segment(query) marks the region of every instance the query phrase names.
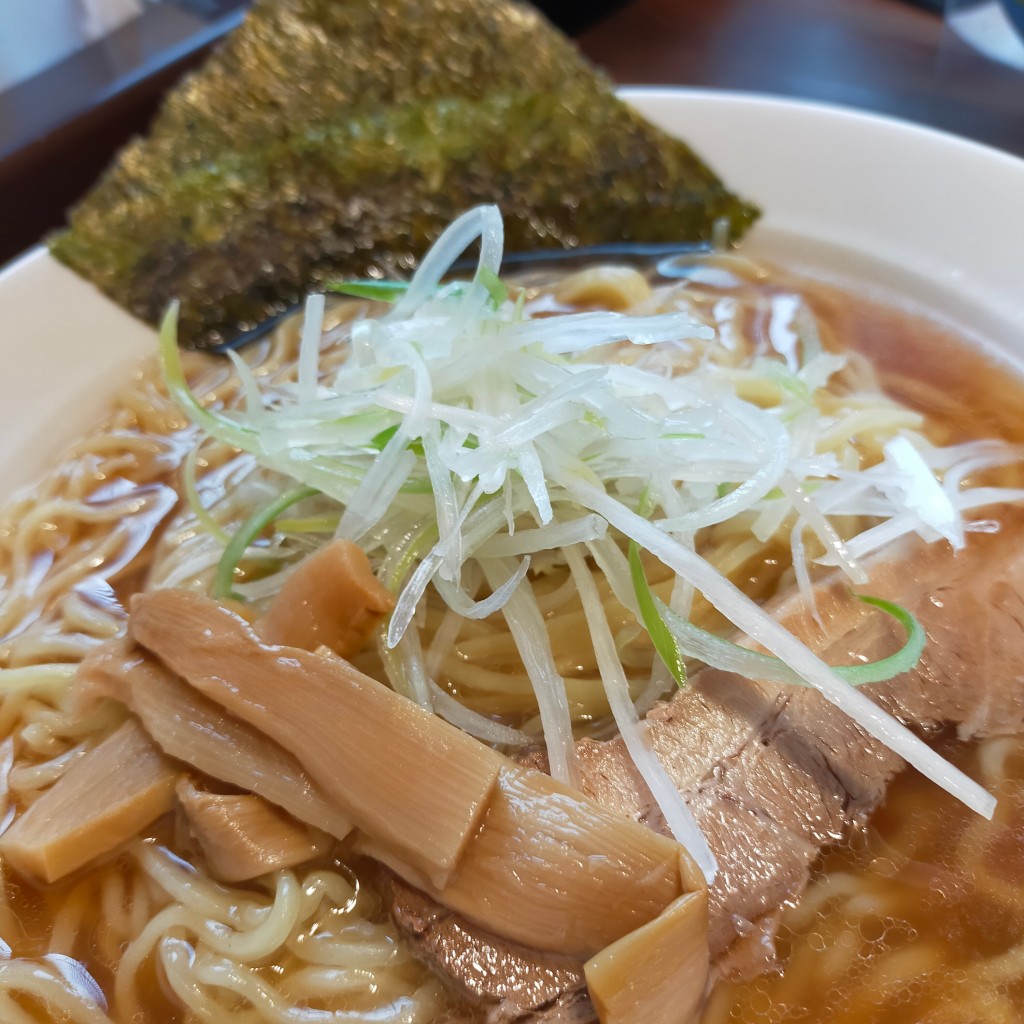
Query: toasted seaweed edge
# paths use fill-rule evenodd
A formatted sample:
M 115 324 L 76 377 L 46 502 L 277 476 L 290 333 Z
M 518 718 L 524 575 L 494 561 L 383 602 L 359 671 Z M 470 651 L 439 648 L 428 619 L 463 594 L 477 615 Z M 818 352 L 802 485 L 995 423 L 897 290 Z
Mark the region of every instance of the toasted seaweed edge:
M 496 201 L 503 207 L 510 250 L 587 244 L 624 238 L 647 241 L 707 241 L 717 220 L 728 219 L 732 237 L 739 238 L 758 216 L 757 208 L 735 196 L 685 144 L 658 130 L 615 96 L 611 82 L 587 65 L 572 46 L 531 9 L 497 0 L 438 0 L 428 7 L 471 19 L 461 30 L 477 46 L 472 26 L 483 26 L 485 49 L 497 40 L 515 52 L 529 38 L 534 59 L 526 76 L 505 50 L 493 54 L 494 79 L 504 90 L 486 92 L 473 75 L 426 74 L 422 94 L 412 98 L 394 87 L 387 102 L 387 74 L 375 73 L 371 99 L 344 105 L 360 76 L 342 83 L 334 100 L 321 104 L 318 123 L 271 117 L 242 102 L 241 68 L 269 51 L 272 67 L 286 55 L 287 26 L 317 26 L 347 11 L 355 22 L 380 30 L 416 6 L 414 0 L 401 0 L 383 12 L 373 4 L 321 0 L 264 0 L 213 58 L 170 96 L 147 139 L 133 141 L 70 217 L 70 228 L 50 238 L 51 251 L 141 318 L 155 323 L 171 297 L 181 299 L 184 344 L 217 344 L 231 331 L 250 327 L 334 276 L 405 272 L 451 217 L 477 202 Z M 224 95 L 205 96 L 204 85 L 229 80 L 237 93 L 226 111 Z M 277 109 L 295 96 L 293 90 L 270 104 Z

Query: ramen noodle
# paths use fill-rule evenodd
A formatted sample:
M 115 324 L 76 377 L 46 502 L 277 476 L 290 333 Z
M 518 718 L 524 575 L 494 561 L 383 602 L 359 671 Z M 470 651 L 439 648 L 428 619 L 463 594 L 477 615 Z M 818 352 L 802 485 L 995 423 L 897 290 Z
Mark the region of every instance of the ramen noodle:
M 367 863 L 343 842 L 303 863 L 242 883 L 217 882 L 178 816 L 172 812 L 109 856 L 50 886 L 38 886 L 5 865 L 0 921 L 0 1018 L 11 1024 L 129 1022 L 362 1020 L 406 1022 L 472 1019 L 413 955 L 387 914 Z M 72 448 L 39 483 L 10 502 L 0 522 L 0 657 L 2 797 L 8 826 L 123 723 L 128 711 L 115 701 L 84 702 L 74 684 L 76 666 L 89 652 L 124 633 L 130 595 L 159 588 L 216 589 L 228 544 L 285 489 L 281 473 L 252 454 L 198 430 L 171 395 L 153 358 L 115 398 L 106 421 Z M 910 438 L 921 448 L 1020 439 L 1020 413 L 974 409 L 969 398 L 987 387 L 983 365 L 957 381 L 957 402 L 947 387 L 969 358 L 940 326 L 735 255 L 681 257 L 654 272 L 619 266 L 525 274 L 501 298 L 535 319 L 604 308 L 643 318 L 683 311 L 700 329 L 693 338 L 645 346 L 610 341 L 588 356 L 594 362 L 637 368 L 669 379 L 709 371 L 732 398 L 762 411 L 784 407 L 817 423 L 807 456 L 853 472 L 881 464 L 894 437 Z M 948 879 L 1019 921 L 1020 886 L 993 854 L 1021 823 L 1010 780 L 1020 781 L 1021 753 L 1016 741 L 991 740 L 967 756 L 1007 801 L 993 825 L 964 816 L 948 829 L 944 811 L 902 815 L 910 791 L 902 781 L 879 819 L 841 851 L 827 855 L 803 901 L 786 913 L 781 973 L 745 987 L 720 987 L 711 1000 L 706 1021 L 870 1020 L 876 998 L 895 1008 L 922 1005 L 933 979 L 992 994 L 972 1004 L 973 1022 L 1011 1020 L 1020 1009 L 1024 967 L 1011 927 L 983 957 L 951 956 L 934 915 L 926 920 L 900 901 L 907 886 L 924 886 L 933 907 L 950 914 Z M 433 588 L 414 609 L 406 646 L 387 644 L 387 622 L 352 659 L 355 665 L 506 753 L 516 755 L 545 743 L 545 715 L 513 630 L 500 611 L 463 616 Z M 826 546 L 782 492 L 695 533 L 700 555 L 757 601 L 817 580 Z M 571 565 L 554 550 L 533 554 L 526 577 L 544 625 L 574 737 L 612 735 L 616 726 Z M 229 588 L 256 610 L 271 601 L 292 567 L 334 535 L 342 514 L 336 501 L 310 491 L 267 521 L 227 568 Z M 588 538 L 587 560 L 625 677 L 630 702 L 640 716 L 677 684 L 608 573 L 625 562 L 626 541 L 612 529 Z M 360 540 L 380 580 L 396 594 L 434 540 L 385 515 Z M 250 375 L 269 394 L 299 380 L 304 322 L 298 315 L 240 354 Z M 253 406 L 252 389 L 222 356 L 183 356 L 191 390 L 206 407 L 227 412 Z M 370 299 L 338 298 L 327 303 L 318 376 L 327 380 L 349 360 L 354 327 L 385 308 Z M 652 556 L 642 560 L 651 593 L 707 631 L 726 633 L 730 622 Z M 1022 473 L 1010 458 L 977 462 L 972 478 L 977 485 L 1019 488 Z M 837 537 L 856 537 L 876 522 L 869 510 L 830 518 Z M 467 563 L 461 585 L 482 603 L 502 587 Z M 952 354 L 922 374 L 905 349 L 920 353 L 932 344 Z M 960 1020 L 953 1000 L 937 1005 L 930 1020 Z M 496 557 L 516 557 L 512 543 L 495 543 Z M 538 526 L 522 514 L 512 538 Z M 904 351 L 877 343 L 884 335 L 899 339 Z

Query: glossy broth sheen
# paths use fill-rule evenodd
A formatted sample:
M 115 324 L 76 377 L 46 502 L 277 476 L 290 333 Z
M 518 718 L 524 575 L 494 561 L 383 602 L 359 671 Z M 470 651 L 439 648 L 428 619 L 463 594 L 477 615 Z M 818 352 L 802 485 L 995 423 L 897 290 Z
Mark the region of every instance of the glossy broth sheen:
M 781 1024 L 785 1022 L 844 1024 L 970 1024 L 1019 1022 L 1024 1016 L 1024 739 L 998 737 L 967 748 L 949 739 L 941 745 L 945 756 L 988 785 L 1000 800 L 992 823 L 975 816 L 916 773 L 905 773 L 893 782 L 885 804 L 861 833 L 820 859 L 813 882 L 798 905 L 785 911 L 779 940 L 780 970 L 751 982 L 718 985 L 704 1018 L 704 1024 Z
M 704 1024 L 803 1022 L 979 1024 L 1024 1019 L 1024 773 L 1024 741 L 999 739 L 965 751 L 949 740 L 945 752 L 1001 795 L 998 817 L 992 824 L 977 819 L 916 774 L 895 781 L 887 802 L 864 830 L 823 858 L 805 899 L 786 912 L 779 941 L 781 970 L 755 982 L 718 986 Z M 986 361 L 952 330 L 909 311 L 870 302 L 827 284 L 800 281 L 782 271 L 762 283 L 765 302 L 750 309 L 746 329 L 765 339 L 774 296 L 799 291 L 831 334 L 874 362 L 888 391 L 930 417 L 929 437 L 940 444 L 984 436 L 1024 442 L 1024 404 L 1006 369 Z M 0 900 L 0 936 L 12 944 L 15 957 L 37 958 L 56 953 L 79 959 L 111 997 L 120 956 L 151 918 L 174 902 L 159 879 L 139 866 L 140 851 L 155 844 L 136 844 L 127 852 L 44 891 L 3 872 L 7 900 Z M 111 998 L 111 1018 L 122 1024 L 180 1024 L 186 1017 L 150 954 L 137 969 L 138 1006 Z M 395 984 L 427 992 L 422 1002 L 437 1023 L 455 1019 L 425 970 L 411 959 L 395 968 Z M 270 983 L 290 982 L 304 965 L 298 955 L 278 946 L 276 953 L 244 967 Z M 778 552 L 768 548 L 744 568 L 745 583 L 756 596 L 767 596 L 779 581 Z M 234 920 L 236 905 L 252 897 L 265 904 L 271 898 L 267 885 L 256 884 L 227 892 L 211 885 L 205 899 L 224 904 L 224 920 Z M 304 925 L 303 938 L 344 926 L 345 907 L 328 903 Z M 380 928 L 380 945 L 393 942 L 382 906 L 364 888 L 365 918 L 357 929 Z M 371 1012 L 351 990 L 338 997 L 294 1000 L 323 1009 Z M 195 852 L 167 819 L 149 837 L 187 857 Z M 59 1018 L 18 994 L 15 1001 L 42 1023 Z M 328 858 L 323 865 L 304 865 L 298 875 L 323 867 L 347 876 L 346 868 Z M 1024 485 L 1024 471 L 1003 470 L 999 483 Z M 5 708 L 0 739 L 15 725 Z M 229 1013 L 230 1019 L 251 1019 L 252 1010 Z M 118 587 L 130 591 L 137 575 Z
M 986 785 L 1000 800 L 993 822 L 980 819 L 915 772 L 905 772 L 891 784 L 886 801 L 861 831 L 821 858 L 801 902 L 784 910 L 777 943 L 780 964 L 770 974 L 745 982 L 719 982 L 701 1024 L 1019 1024 L 1024 1018 L 1024 738 L 990 739 L 968 748 L 948 736 L 941 744 L 942 754 Z M 882 384 L 895 398 L 929 415 L 931 437 L 943 444 L 974 437 L 995 437 L 1024 442 L 1024 399 L 1016 372 L 981 355 L 951 328 L 906 309 L 865 301 L 831 286 L 810 281 L 801 288 L 817 316 L 877 367 Z M 1018 667 L 1006 666 L 1011 679 Z
M 943 444 L 969 438 L 1001 438 L 1018 442 L 1024 441 L 1024 382 L 1019 375 L 1020 367 L 1010 367 L 980 353 L 951 326 L 923 316 L 912 307 L 905 308 L 859 298 L 856 293 L 811 281 L 800 288 L 818 318 L 832 325 L 837 337 L 843 338 L 847 345 L 867 357 L 877 368 L 881 384 L 894 398 L 925 413 L 930 418 L 929 433 Z

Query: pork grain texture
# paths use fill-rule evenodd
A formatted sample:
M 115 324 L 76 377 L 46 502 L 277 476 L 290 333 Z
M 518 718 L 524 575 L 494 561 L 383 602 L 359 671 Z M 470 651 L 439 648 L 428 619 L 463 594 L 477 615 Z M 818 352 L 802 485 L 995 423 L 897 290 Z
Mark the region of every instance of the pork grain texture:
M 653 746 L 701 826 L 719 862 L 720 872 L 710 891 L 710 950 L 716 960 L 730 950 L 733 967 L 753 971 L 772 955 L 771 939 L 780 907 L 803 892 L 812 863 L 823 848 L 841 839 L 881 802 L 891 776 L 904 767 L 903 761 L 809 688 L 750 682 L 727 672 L 705 669 L 696 676 L 691 687 L 652 709 L 646 721 Z M 956 556 L 945 544 L 907 543 L 870 566 L 870 580 L 860 591 L 902 604 L 913 612 L 929 635 L 925 651 L 915 669 L 867 689 L 873 699 L 900 720 L 926 734 L 944 725 L 955 724 L 962 739 L 1020 732 L 1024 726 L 1024 553 L 1017 528 L 974 537 L 968 550 Z M 901 629 L 893 619 L 855 600 L 846 579 L 835 577 L 815 589 L 820 624 L 797 595 L 777 601 L 773 613 L 831 665 L 882 658 L 902 644 Z M 666 826 L 636 772 L 628 773 L 629 758 L 621 739 L 601 743 L 583 739 L 579 745 L 583 792 L 663 832 Z
M 889 781 L 905 763 L 809 688 L 754 682 L 724 671 L 705 669 L 696 674 L 688 687 L 651 709 L 646 722 L 653 746 L 702 828 L 720 866 L 710 893 L 709 944 L 719 974 L 756 974 L 772 963 L 778 915 L 784 903 L 800 897 L 819 852 L 841 839 L 882 801 Z M 907 541 L 888 549 L 869 564 L 870 581 L 858 591 L 898 603 L 914 612 L 929 636 L 925 651 L 915 669 L 866 689 L 875 701 L 922 734 L 953 724 L 963 740 L 1024 731 L 1024 552 L 1019 521 L 1006 515 L 1000 533 L 971 535 L 967 550 L 955 555 L 947 544 Z M 543 1015 L 560 1003 L 550 986 L 564 985 L 560 996 L 585 1015 L 590 1002 L 578 1001 L 577 974 L 546 956 L 518 948 L 496 956 L 503 945 L 405 887 L 392 891 L 391 913 L 419 957 L 490 1022 L 563 1020 Z M 814 588 L 818 619 L 797 593 L 773 601 L 772 613 L 831 665 L 883 658 L 903 644 L 902 631 L 892 618 L 855 600 L 846 578 L 836 574 Z M 666 834 L 665 821 L 619 739 L 603 742 L 586 739 L 577 743 L 583 792 L 605 806 Z M 546 980 L 532 1009 L 522 996 L 538 973 Z M 542 753 L 523 758 L 532 767 L 546 768 Z
M 585 985 L 582 960 L 535 951 L 506 941 L 465 920 L 384 869 L 379 876 L 381 893 L 415 956 L 432 967 L 459 1001 L 478 1010 L 478 1019 L 489 1024 L 589 1024 L 596 1019 Z

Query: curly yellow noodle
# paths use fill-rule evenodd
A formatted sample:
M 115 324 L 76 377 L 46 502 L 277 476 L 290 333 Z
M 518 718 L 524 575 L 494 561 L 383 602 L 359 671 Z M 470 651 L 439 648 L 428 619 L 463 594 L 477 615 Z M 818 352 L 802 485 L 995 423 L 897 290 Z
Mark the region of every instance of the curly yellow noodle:
M 189 1024 L 230 1019 L 233 1024 L 296 1024 L 305 1005 L 324 1012 L 319 1021 L 433 1022 L 450 1017 L 442 991 L 402 944 L 370 887 L 333 856 L 241 886 L 223 886 L 208 878 L 202 860 L 166 821 L 117 856 L 48 891 L 35 890 L 0 867 L 0 936 L 13 947 L 12 956 L 0 959 L 0 1020 L 5 1024 L 40 1024 L 54 1016 L 71 1024 Z M 115 398 L 106 422 L 73 447 L 56 467 L 0 513 L 0 745 L 14 760 L 3 774 L 0 806 L 7 817 L 22 811 L 119 723 L 126 712 L 112 701 L 82 708 L 69 686 L 76 665 L 95 645 L 124 632 L 126 598 L 143 586 L 207 586 L 228 536 L 283 483 L 222 442 L 200 439 L 167 394 L 152 361 Z M 784 389 L 743 368 L 763 350 L 774 297 L 793 290 L 740 256 L 712 256 L 707 262 L 738 282 L 728 297 L 691 281 L 656 287 L 637 307 L 638 313 L 684 308 L 721 331 L 724 345 L 607 353 L 669 374 L 712 360 L 753 400 L 769 406 L 785 400 Z M 469 707 L 539 737 L 536 698 L 500 614 L 484 621 L 458 621 L 434 594 L 417 619 L 429 668 L 437 683 Z M 818 412 L 832 421 L 818 445 L 850 469 L 876 462 L 893 431 L 922 429 L 937 443 L 949 432 L 884 395 L 871 362 L 852 351 L 829 392 L 817 392 Z M 863 950 L 864 940 L 844 925 L 848 915 L 899 917 L 881 892 L 850 868 L 817 879 L 787 925 L 794 962 L 808 962 L 812 976 L 842 979 Z M 579 732 L 608 730 L 608 709 L 578 597 L 565 567 L 552 562 L 533 582 Z M 758 598 L 790 584 L 790 513 L 780 520 L 766 543 L 751 536 L 752 515 L 701 532 L 696 541 L 703 554 Z M 672 682 L 654 666 L 650 642 L 602 578 L 598 584 L 635 700 L 650 703 Z M 300 323 L 294 319 L 244 353 L 255 373 L 271 386 L 294 379 Z M 273 540 L 243 562 L 243 585 L 266 588 L 256 602 L 270 598 L 276 577 L 319 541 L 299 536 Z M 211 405 L 232 406 L 241 401 L 237 381 L 225 360 L 187 355 L 186 370 L 195 392 Z M 860 979 L 888 992 L 925 970 L 931 951 L 923 945 L 899 959 L 860 969 Z M 50 953 L 80 958 L 108 993 L 109 1009 L 63 977 Z M 1020 977 L 1020 952 L 1008 949 L 979 965 L 982 975 L 1003 984 Z M 906 860 L 935 839 L 931 825 L 892 844 Z M 343 302 L 329 309 L 330 330 L 368 311 L 367 303 Z M 653 592 L 669 601 L 674 583 L 663 566 L 646 564 Z M 814 928 L 830 952 L 823 965 L 794 938 Z M 205 510 L 198 517 L 187 505 L 183 474 L 192 473 Z M 693 618 L 712 629 L 722 624 L 698 594 L 692 602 Z M 709 1008 L 707 1021 L 738 1020 L 720 991 Z M 628 304 L 635 291 L 619 289 L 613 274 L 605 284 L 608 305 Z M 380 655 L 369 647 L 355 659 L 361 668 L 383 678 Z M 347 355 L 343 344 L 324 350 L 323 371 L 329 374 Z M 818 327 L 826 351 L 842 349 L 827 316 Z M 997 776 L 1014 757 L 1006 751 L 987 755 Z M 976 868 L 979 884 L 1012 885 L 988 874 L 983 859 Z M 933 388 L 920 391 L 923 406 L 946 410 Z M 996 994 L 987 1024 L 1001 1021 L 1006 995 Z M 846 537 L 865 525 L 851 516 L 837 526 Z M 334 508 L 317 507 L 309 515 L 328 519 Z M 620 571 L 626 559 L 609 539 Z M 808 557 L 820 552 L 808 533 Z M 797 986 L 788 970 L 779 984 Z

